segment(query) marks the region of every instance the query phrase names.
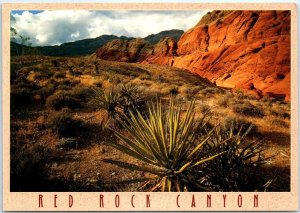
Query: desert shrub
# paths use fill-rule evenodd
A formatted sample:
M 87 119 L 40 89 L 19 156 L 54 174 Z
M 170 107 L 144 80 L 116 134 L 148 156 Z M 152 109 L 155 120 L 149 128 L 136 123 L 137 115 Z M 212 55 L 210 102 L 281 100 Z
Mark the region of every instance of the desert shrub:
M 234 106 L 233 109 L 234 112 L 242 115 L 254 117 L 260 117 L 258 118 L 264 117 L 265 114 L 263 109 L 260 107 L 253 105 L 249 102 L 244 102 L 243 104 L 239 104 Z
M 113 75 L 109 77 L 109 82 L 117 84 L 121 83 L 121 81 L 120 77 L 116 75 Z
M 288 112 L 284 112 L 284 110 L 280 111 L 280 110 L 271 109 L 270 111 L 270 115 L 271 115 L 284 119 L 288 119 L 290 118 L 290 114 Z
M 66 74 L 63 72 L 57 72 L 52 76 L 55 78 L 62 78 L 66 77 Z
M 211 156 L 211 153 L 225 153 L 212 161 L 207 162 L 205 167 L 203 170 L 205 177 L 200 180 L 208 187 L 216 191 L 223 191 L 227 192 L 234 191 L 266 191 L 272 182 L 273 180 L 265 178 L 262 178 L 262 165 L 266 163 L 269 158 L 262 157 L 262 149 L 261 145 L 255 142 L 246 143 L 245 137 L 251 129 L 251 127 L 244 131 L 240 131 L 235 135 L 232 131 L 232 129 L 224 129 L 219 127 L 212 136 L 208 140 L 204 147 L 204 152 L 207 151 Z
M 64 79 L 59 82 L 61 85 L 74 86 L 75 86 L 81 82 L 78 80 L 74 80 Z
M 281 127 L 288 128 L 289 126 L 285 121 L 278 119 L 273 119 L 271 122 L 273 125 Z
M 53 84 L 49 83 L 43 87 L 42 87 L 37 91 L 37 95 L 38 94 L 41 96 L 43 104 L 44 103 L 45 103 L 47 98 L 55 92 L 56 86 Z
M 202 95 L 207 96 L 213 95 L 216 94 L 220 94 L 221 92 L 221 90 L 219 88 L 215 87 L 208 87 L 204 89 L 203 89 L 200 91 Z
M 243 90 L 239 89 L 235 91 L 236 95 L 237 98 L 241 100 L 245 99 L 248 97 L 244 94 Z
M 87 86 L 77 85 L 77 86 L 73 88 L 70 92 L 70 96 L 74 97 L 72 98 L 80 99 L 83 103 L 87 102 L 92 98 L 94 94 L 95 88 L 91 86 Z
M 80 136 L 80 133 L 86 129 L 86 125 L 83 121 L 79 119 L 75 119 L 72 115 L 67 109 L 64 109 L 58 112 L 53 112 L 48 118 L 46 122 L 46 126 L 50 128 L 54 131 L 58 133 L 59 137 L 69 137 Z
M 211 107 L 207 104 L 203 103 L 200 105 L 200 109 L 201 113 L 206 114 L 211 112 Z
M 48 166 L 53 156 L 53 151 L 45 147 L 38 145 L 36 145 L 31 148 L 25 148 L 21 150 L 17 150 L 16 152 L 11 155 L 11 164 L 10 162 L 11 168 L 10 175 L 11 179 L 10 186 L 10 190 L 15 192 L 18 191 L 43 191 L 39 188 L 44 185 L 48 178 L 49 166 Z
M 173 95 L 177 95 L 179 92 L 178 87 L 172 87 L 169 91 L 170 94 Z
M 233 103 L 231 102 L 235 100 L 233 99 L 234 97 L 232 93 L 227 91 L 225 95 L 223 96 L 221 96 L 221 98 L 218 102 L 219 106 L 225 107 L 226 108 L 228 107 Z
M 94 96 L 94 92 L 95 88 L 91 86 L 86 86 L 78 85 L 74 87 L 69 86 L 65 85 L 61 85 L 57 87 L 58 91 L 54 94 L 48 97 L 46 102 L 46 106 L 53 109 L 58 110 L 67 107 L 71 109 L 91 109 L 92 104 L 90 103 Z
M 151 80 L 151 76 L 149 74 L 145 73 L 144 74 L 140 74 L 138 78 L 141 80 Z
M 72 138 L 61 138 L 58 143 L 58 145 L 57 143 L 58 148 L 62 149 L 66 149 L 68 150 L 73 148 L 77 148 L 79 146 L 79 142 L 78 139 L 74 138 L 70 137 Z
M 14 107 L 31 104 L 33 100 L 33 98 L 39 88 L 38 86 L 30 82 L 25 81 L 17 84 L 11 85 L 11 91 L 10 95 L 11 103 L 12 107 Z
M 144 180 L 145 182 L 144 187 L 148 187 L 147 190 L 152 191 L 194 191 L 205 190 L 197 180 L 199 178 L 196 172 L 196 168 L 208 161 L 215 159 L 223 153 L 217 153 L 213 155 L 203 158 L 202 153 L 203 144 L 206 142 L 206 138 L 213 134 L 212 131 L 206 134 L 201 135 L 197 137 L 196 132 L 204 127 L 205 123 L 195 117 L 194 110 L 194 102 L 191 102 L 185 113 L 174 105 L 172 97 L 168 108 L 163 107 L 162 102 L 158 100 L 157 104 L 149 104 L 148 118 L 145 118 L 137 112 L 137 114 L 133 114 L 127 120 L 127 122 L 120 121 L 123 126 L 128 133 L 125 134 L 119 131 L 112 129 L 121 142 L 112 143 L 108 144 L 129 155 L 140 162 L 138 165 L 133 163 L 110 159 L 104 159 L 105 162 L 116 165 L 123 168 L 131 170 L 142 171 L 151 174 L 153 178 Z M 143 182 L 140 178 L 138 181 Z
M 190 87 L 186 92 L 193 96 L 195 96 L 198 92 L 199 94 L 199 91 L 203 88 L 200 86 L 192 86 L 194 87 Z
M 218 105 L 225 108 L 229 107 L 230 103 L 230 100 L 229 100 L 224 97 L 225 98 L 223 98 L 218 101 Z
M 51 62 L 54 67 L 59 67 L 60 66 L 60 62 L 57 60 L 52 60 Z
M 77 109 L 81 107 L 81 100 L 77 98 L 72 97 L 69 92 L 64 91 L 60 91 L 48 97 L 46 101 L 46 106 L 50 108 L 55 110 L 59 110 L 66 107 L 72 109 Z
M 72 90 L 73 87 L 68 85 L 65 85 L 61 84 L 63 85 L 59 85 L 55 88 L 59 91 L 60 90 L 66 91 L 68 91 Z
M 48 69 L 36 69 L 38 70 L 34 70 L 35 76 L 35 80 L 39 80 L 48 79 L 52 77 L 55 73 L 55 72 Z
M 273 101 L 270 97 L 266 96 L 264 96 L 264 97 L 260 99 L 260 102 L 264 103 L 266 106 L 271 107 L 272 107 L 274 102 Z

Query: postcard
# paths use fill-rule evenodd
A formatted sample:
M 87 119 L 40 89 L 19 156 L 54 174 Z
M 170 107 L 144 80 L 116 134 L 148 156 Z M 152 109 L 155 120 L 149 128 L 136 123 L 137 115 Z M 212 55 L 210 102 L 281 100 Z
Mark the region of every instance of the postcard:
M 286 3 L 257 4 L 245 3 L 236 4 L 166 3 L 19 3 L 13 4 L 7 3 L 2 6 L 3 82 L 3 205 L 5 211 L 296 211 L 298 207 L 298 43 L 296 4 Z

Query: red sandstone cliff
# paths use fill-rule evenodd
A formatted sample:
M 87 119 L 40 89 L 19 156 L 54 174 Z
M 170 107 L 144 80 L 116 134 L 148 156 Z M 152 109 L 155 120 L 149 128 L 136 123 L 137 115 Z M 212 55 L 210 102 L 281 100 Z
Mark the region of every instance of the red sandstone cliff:
M 120 60 L 132 62 L 151 63 L 165 64 L 185 69 L 198 74 L 223 87 L 234 88 L 240 88 L 257 96 L 266 95 L 280 97 L 285 97 L 286 101 L 290 99 L 290 11 L 215 11 L 208 14 L 193 28 L 184 33 L 181 37 L 177 44 L 172 38 L 164 38 L 157 44 L 153 46 L 142 40 L 122 41 L 121 46 L 117 43 L 121 41 L 113 41 L 96 51 L 96 55 L 101 58 L 111 60 Z

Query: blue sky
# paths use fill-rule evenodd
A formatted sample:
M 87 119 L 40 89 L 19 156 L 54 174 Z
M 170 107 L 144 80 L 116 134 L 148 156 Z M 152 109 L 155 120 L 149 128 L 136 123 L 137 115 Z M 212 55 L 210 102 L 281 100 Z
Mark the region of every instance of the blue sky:
M 25 11 L 27 10 L 14 10 L 13 9 L 12 14 L 18 14 L 20 15 Z M 43 10 L 30 10 L 30 13 L 35 14 L 37 14 L 43 12 Z
M 207 11 L 141 11 L 130 11 L 126 10 L 104 11 L 70 10 L 58 10 L 50 11 L 32 10 L 28 11 L 20 10 L 16 10 L 11 12 L 11 26 L 15 28 L 19 34 L 30 37 L 33 46 L 56 45 L 67 42 L 88 38 L 93 38 L 102 35 L 110 35 L 134 37 L 144 37 L 148 35 L 158 33 L 164 30 L 179 29 L 186 31 L 195 25 Z

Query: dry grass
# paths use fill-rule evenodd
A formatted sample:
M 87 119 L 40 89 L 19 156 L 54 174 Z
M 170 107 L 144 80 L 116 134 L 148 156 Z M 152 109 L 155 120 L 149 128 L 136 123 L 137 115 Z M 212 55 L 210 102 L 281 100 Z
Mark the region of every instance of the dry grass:
M 13 68 L 11 86 L 12 110 L 11 121 L 11 137 L 12 155 L 17 157 L 20 152 L 34 146 L 39 145 L 51 150 L 51 162 L 47 162 L 45 166 L 49 167 L 48 181 L 43 190 L 50 191 L 60 190 L 97 191 L 101 190 L 106 191 L 117 189 L 103 183 L 112 180 L 118 180 L 129 175 L 126 171 L 102 162 L 102 158 L 112 157 L 126 159 L 123 155 L 104 145 L 103 142 L 114 142 L 115 138 L 109 131 L 103 129 L 107 121 L 105 111 L 89 105 L 88 88 L 110 88 L 121 84 L 137 86 L 137 93 L 148 101 L 157 96 L 167 99 L 172 92 L 176 97 L 176 101 L 185 106 L 188 100 L 195 98 L 197 114 L 206 114 L 209 110 L 211 117 L 211 124 L 221 123 L 225 125 L 232 123 L 237 126 L 253 124 L 255 128 L 248 138 L 257 140 L 266 147 L 266 156 L 276 155 L 266 166 L 267 173 L 271 175 L 277 171 L 279 175 L 279 182 L 272 190 L 289 191 L 290 141 L 290 104 L 268 98 L 257 100 L 240 93 L 236 93 L 219 88 L 196 75 L 177 68 L 150 64 L 132 64 L 99 60 L 93 61 L 87 58 L 64 58 L 27 56 L 11 58 Z M 61 138 L 58 132 L 44 126 L 54 113 L 49 100 L 58 98 L 59 94 L 63 94 L 62 100 L 66 102 L 65 96 L 79 105 L 75 109 L 73 103 L 63 104 L 57 108 L 58 112 L 63 108 L 70 105 L 72 118 L 81 120 L 92 126 L 86 133 L 80 133 L 76 136 L 86 141 L 87 146 L 65 150 L 59 150 L 56 145 Z M 144 176 L 140 173 L 130 173 L 130 176 Z M 121 188 L 125 191 L 134 189 L 133 184 L 128 188 Z M 49 183 L 53 183 L 51 188 Z

